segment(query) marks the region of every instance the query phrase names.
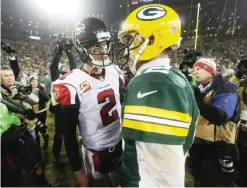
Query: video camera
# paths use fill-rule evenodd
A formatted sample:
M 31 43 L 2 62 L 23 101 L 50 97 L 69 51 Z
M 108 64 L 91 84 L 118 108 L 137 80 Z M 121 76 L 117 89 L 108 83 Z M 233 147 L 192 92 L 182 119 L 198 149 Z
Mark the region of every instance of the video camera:
M 32 93 L 32 87 L 31 86 L 17 85 L 16 87 L 18 91 L 19 94 L 20 92 L 24 94 L 24 95 L 28 95 Z
M 54 38 L 56 43 L 57 43 L 58 49 L 59 51 L 66 50 L 64 51 L 69 51 L 71 50 L 73 46 L 72 39 L 68 39 L 66 35 L 63 33 L 57 33 L 53 35 L 53 40 Z
M 246 79 L 247 75 L 247 58 L 245 57 L 243 57 L 240 61 L 239 59 L 236 69 L 235 76 L 240 79 L 243 79 L 244 76 Z
M 15 53 L 18 51 L 9 44 L 3 41 L 1 41 L 1 47 L 5 52 L 9 54 L 11 53 Z

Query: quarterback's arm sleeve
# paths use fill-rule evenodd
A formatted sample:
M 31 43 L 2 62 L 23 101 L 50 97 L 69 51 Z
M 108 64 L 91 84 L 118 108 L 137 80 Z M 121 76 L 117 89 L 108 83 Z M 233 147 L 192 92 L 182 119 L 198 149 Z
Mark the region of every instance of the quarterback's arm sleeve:
M 69 160 L 69 162 L 73 170 L 73 171 L 77 171 L 81 170 L 81 161 L 79 153 L 79 148 L 76 135 L 76 130 L 78 125 L 78 121 L 79 109 L 77 105 L 70 105 L 72 106 L 67 106 L 62 108 L 62 113 L 64 120 L 64 141 L 65 147 Z
M 62 56 L 62 53 L 58 53 L 54 52 L 54 53 L 50 67 L 51 79 L 53 81 L 57 80 L 59 78 L 59 74 L 58 65 L 60 60 Z
M 67 56 L 69 61 L 70 69 L 71 70 L 76 69 L 77 68 L 77 64 L 73 55 L 71 52 L 66 51 Z
M 73 105 L 79 103 L 79 99 L 78 98 L 76 89 L 71 85 L 67 84 L 58 84 L 54 83 L 53 86 L 53 90 L 52 90 L 54 94 L 55 99 L 57 103 L 62 105 L 64 106 L 68 106 Z
M 207 104 L 204 102 L 199 102 L 198 105 L 200 112 L 201 115 L 206 119 L 213 124 L 217 125 L 221 125 L 225 123 L 233 116 L 237 101 L 237 94 L 222 94 L 224 95 L 220 95 L 216 96 L 212 104 Z

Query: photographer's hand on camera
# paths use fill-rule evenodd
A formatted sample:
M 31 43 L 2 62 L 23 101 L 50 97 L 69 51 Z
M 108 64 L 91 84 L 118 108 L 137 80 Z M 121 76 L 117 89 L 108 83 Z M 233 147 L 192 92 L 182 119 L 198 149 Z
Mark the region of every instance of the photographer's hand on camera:
M 64 41 L 59 40 L 57 43 L 55 50 L 55 53 L 62 54 L 62 52 L 64 49 L 63 50 L 63 45 Z
M 35 114 L 34 110 L 27 108 L 25 111 L 25 118 L 29 119 L 30 120 L 34 120 L 35 118 Z
M 12 86 L 9 88 L 11 92 L 11 96 L 9 97 L 14 98 L 17 94 L 18 96 L 18 88 L 17 90 L 16 86 Z
M 33 88 L 32 91 L 33 93 L 38 92 L 39 92 L 40 89 L 38 88 Z
M 3 41 L 1 41 L 1 46 L 4 51 L 9 54 L 12 53 L 16 53 L 17 52 L 16 49 L 15 49 L 9 44 Z

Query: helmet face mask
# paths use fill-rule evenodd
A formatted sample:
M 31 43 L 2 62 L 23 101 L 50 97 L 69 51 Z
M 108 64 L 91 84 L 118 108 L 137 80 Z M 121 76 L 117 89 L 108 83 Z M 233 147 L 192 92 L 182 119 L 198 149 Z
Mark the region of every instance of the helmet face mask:
M 133 63 L 135 56 L 133 52 L 134 51 L 140 47 L 144 42 L 145 40 L 140 34 L 135 31 L 128 31 L 130 32 L 125 32 L 120 35 L 119 37 L 120 41 L 123 45 L 124 46 L 117 51 L 117 55 L 118 61 L 120 61 L 122 62 L 120 66 L 120 68 L 127 64 L 131 67 L 133 66 Z
M 113 62 L 110 60 L 112 47 L 111 49 L 111 43 L 112 43 L 110 39 L 111 38 L 110 33 L 107 27 L 104 23 L 104 22 L 98 19 L 94 18 L 85 18 L 78 22 L 75 27 L 72 34 L 72 39 L 75 46 L 83 61 L 97 67 L 101 67 L 101 68 L 109 65 Z

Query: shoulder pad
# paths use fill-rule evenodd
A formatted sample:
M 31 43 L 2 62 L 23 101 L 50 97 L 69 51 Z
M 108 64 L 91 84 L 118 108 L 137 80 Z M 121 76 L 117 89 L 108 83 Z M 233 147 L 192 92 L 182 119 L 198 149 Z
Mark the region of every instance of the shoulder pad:
M 75 104 L 76 90 L 73 86 L 65 84 L 53 84 L 53 89 L 54 97 L 57 103 L 58 103 L 65 106 L 72 105 L 70 104 Z

